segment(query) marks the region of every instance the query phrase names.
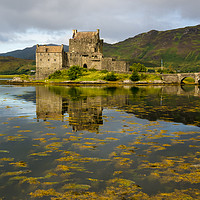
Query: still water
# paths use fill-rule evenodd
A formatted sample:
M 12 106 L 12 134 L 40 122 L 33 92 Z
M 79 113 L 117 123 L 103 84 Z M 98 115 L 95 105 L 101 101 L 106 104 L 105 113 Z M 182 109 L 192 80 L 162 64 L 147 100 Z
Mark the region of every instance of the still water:
M 200 89 L 196 86 L 179 87 L 175 86 L 139 87 L 88 87 L 44 86 L 22 86 L 0 85 L 0 199 L 10 200 L 41 199 L 174 199 L 200 199 Z

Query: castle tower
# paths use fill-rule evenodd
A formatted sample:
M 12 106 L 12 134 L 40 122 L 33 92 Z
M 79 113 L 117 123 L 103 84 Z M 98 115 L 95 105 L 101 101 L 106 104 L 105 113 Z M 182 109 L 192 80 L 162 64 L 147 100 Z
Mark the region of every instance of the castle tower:
M 63 45 L 59 46 L 53 46 L 41 45 L 37 45 L 36 50 L 36 80 L 39 80 L 47 78 L 48 76 L 58 70 L 60 70 L 64 67 L 65 63 L 64 49 Z
M 103 40 L 100 40 L 99 31 L 99 29 L 98 28 L 96 32 L 78 32 L 77 30 L 73 30 L 72 40 L 71 38 L 69 41 L 69 52 L 77 53 L 80 55 L 89 55 L 93 53 L 103 53 Z

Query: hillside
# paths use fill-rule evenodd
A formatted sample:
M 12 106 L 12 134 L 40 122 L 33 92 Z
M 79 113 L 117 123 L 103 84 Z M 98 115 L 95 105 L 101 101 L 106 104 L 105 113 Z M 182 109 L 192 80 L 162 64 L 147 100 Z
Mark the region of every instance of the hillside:
M 9 75 L 10 74 L 25 74 L 30 73 L 30 71 L 35 69 L 35 61 L 33 60 L 28 60 L 17 58 L 7 56 L 7 57 L 0 56 L 0 74 L 5 74 Z
M 192 27 L 188 27 L 177 29 L 165 31 L 159 31 L 153 30 L 146 33 L 143 33 L 136 36 L 115 44 L 104 44 L 104 55 L 114 57 L 118 59 L 123 59 L 128 60 L 131 62 L 137 62 L 148 63 L 149 66 L 159 66 L 162 58 L 166 67 L 171 65 L 177 68 L 179 66 L 184 67 L 194 65 L 200 66 L 200 25 Z

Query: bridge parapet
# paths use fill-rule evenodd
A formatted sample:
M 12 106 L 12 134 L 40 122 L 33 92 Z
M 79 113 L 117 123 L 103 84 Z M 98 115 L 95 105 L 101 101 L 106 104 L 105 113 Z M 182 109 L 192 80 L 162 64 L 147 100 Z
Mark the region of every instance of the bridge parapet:
M 195 83 L 196 84 L 200 84 L 200 73 L 179 73 L 177 74 L 162 74 L 162 79 L 165 83 L 170 84 L 181 84 L 185 78 L 190 77 L 194 79 Z

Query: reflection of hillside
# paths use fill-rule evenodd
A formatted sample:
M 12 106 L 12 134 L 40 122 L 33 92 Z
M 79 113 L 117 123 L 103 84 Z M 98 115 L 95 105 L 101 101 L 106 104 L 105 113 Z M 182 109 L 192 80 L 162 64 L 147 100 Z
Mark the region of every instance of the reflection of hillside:
M 127 112 L 135 114 L 138 118 L 147 119 L 151 121 L 161 120 L 170 121 L 187 124 L 194 124 L 200 127 L 200 114 L 199 103 L 200 105 L 199 99 L 196 95 L 199 88 L 193 86 L 188 90 L 184 93 L 184 88 L 172 86 L 159 87 L 161 89 L 154 93 L 150 93 L 147 88 L 132 88 L 133 95 L 132 98 L 129 98 L 129 106 L 120 107 Z M 193 87 L 193 91 L 191 88 Z
M 36 91 L 37 99 L 37 118 L 45 120 L 50 119 L 63 120 L 64 113 L 68 113 L 69 117 L 69 123 L 75 131 L 82 130 L 98 131 L 99 125 L 103 124 L 102 115 L 103 108 L 117 108 L 136 115 L 137 117 L 154 121 L 160 119 L 188 124 L 194 124 L 199 125 L 200 118 L 199 103 L 199 98 L 195 97 L 197 93 L 190 89 L 185 92 L 182 88 L 171 86 L 167 86 L 163 87 L 159 86 L 157 87 L 131 87 L 127 88 L 119 87 L 121 88 L 113 87 L 104 88 L 98 87 L 77 87 L 73 88 L 67 87 L 37 87 Z

